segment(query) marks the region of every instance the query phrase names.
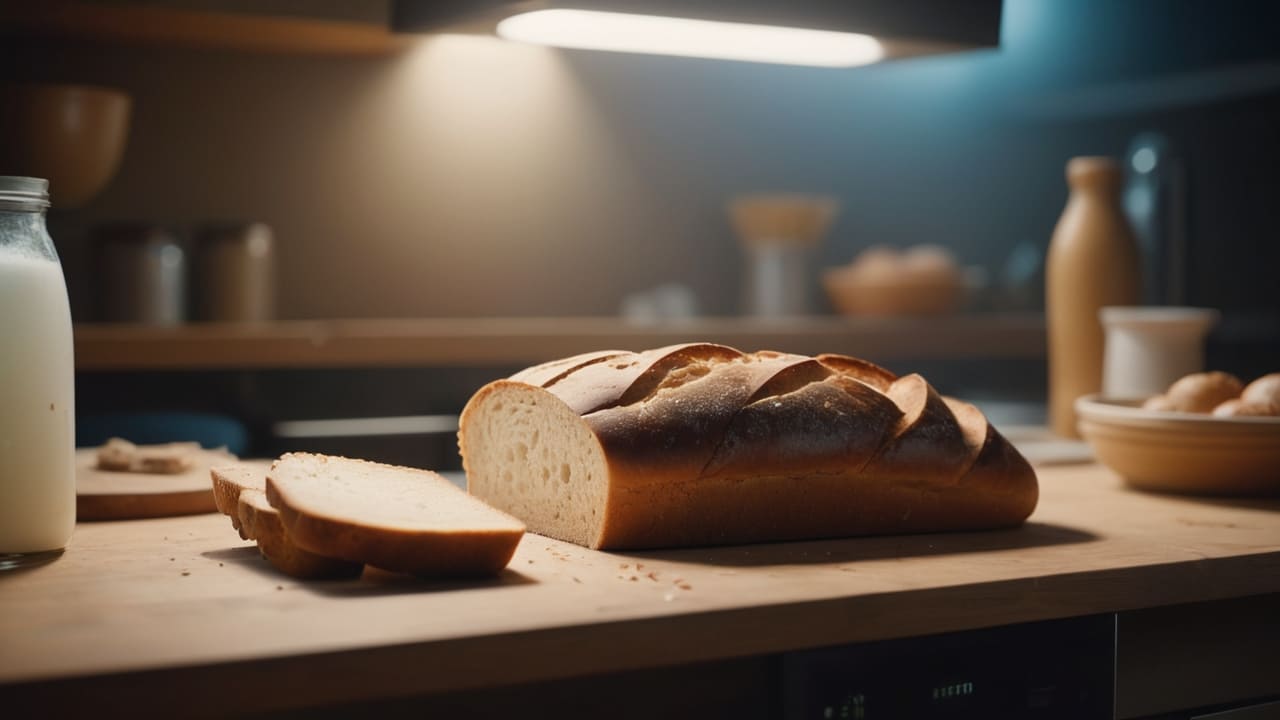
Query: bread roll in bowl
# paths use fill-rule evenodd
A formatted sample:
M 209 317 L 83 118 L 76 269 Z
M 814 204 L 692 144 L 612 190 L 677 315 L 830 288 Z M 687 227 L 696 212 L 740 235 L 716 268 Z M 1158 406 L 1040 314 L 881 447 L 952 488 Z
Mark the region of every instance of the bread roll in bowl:
M 1242 401 L 1252 404 L 1266 405 L 1280 411 L 1280 373 L 1270 373 L 1255 380 L 1245 387 L 1241 394 Z
M 1190 374 L 1176 381 L 1169 389 L 1166 395 L 1175 410 L 1183 412 L 1200 413 L 1208 413 L 1225 401 L 1239 397 L 1243 389 L 1243 383 L 1233 375 L 1217 371 Z
M 953 255 L 942 246 L 925 244 L 913 247 L 902 254 L 898 270 L 899 278 L 904 282 L 916 284 L 939 284 L 946 285 L 959 284 L 962 280 L 960 268 Z
M 1277 415 L 1276 407 L 1270 404 L 1247 402 L 1239 398 L 1233 398 L 1220 404 L 1211 412 L 1214 417 L 1263 417 Z

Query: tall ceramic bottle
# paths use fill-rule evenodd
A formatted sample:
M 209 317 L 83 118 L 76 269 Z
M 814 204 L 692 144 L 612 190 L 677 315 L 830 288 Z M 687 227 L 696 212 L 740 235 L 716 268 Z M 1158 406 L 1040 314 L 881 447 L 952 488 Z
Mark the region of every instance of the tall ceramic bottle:
M 1122 177 L 1118 163 L 1106 157 L 1079 157 L 1069 160 L 1066 172 L 1071 194 L 1053 234 L 1046 261 L 1046 318 L 1048 334 L 1049 396 L 1049 420 L 1052 431 L 1061 436 L 1078 437 L 1074 404 L 1077 397 L 1102 390 L 1104 335 L 1098 312 L 1104 306 L 1138 305 L 1141 294 L 1141 260 L 1135 236 L 1119 202 Z

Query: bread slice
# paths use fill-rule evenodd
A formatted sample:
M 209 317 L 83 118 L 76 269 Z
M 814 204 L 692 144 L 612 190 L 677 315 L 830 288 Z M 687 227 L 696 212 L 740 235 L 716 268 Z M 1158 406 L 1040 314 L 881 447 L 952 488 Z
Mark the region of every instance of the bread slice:
M 113 437 L 108 439 L 105 444 L 98 448 L 97 455 L 97 467 L 102 470 L 119 471 L 127 471 L 131 469 L 137 449 L 136 444 L 121 438 Z
M 159 445 L 147 446 L 137 446 L 132 469 L 139 472 L 162 474 L 177 474 L 190 469 L 203 450 L 198 442 L 177 442 Z
M 240 492 L 237 503 L 239 521 L 244 533 L 256 539 L 260 553 L 275 567 L 286 574 L 301 579 L 346 578 L 360 576 L 364 564 L 320 556 L 302 549 L 291 541 L 277 511 L 268 503 L 264 490 L 249 488 Z
M 200 458 L 211 453 L 202 450 L 199 442 L 176 442 L 152 445 L 137 445 L 125 439 L 113 437 L 97 450 L 97 467 L 102 470 L 162 474 L 178 474 L 191 469 Z M 223 451 L 209 451 L 224 456 L 228 459 L 235 459 L 232 455 Z
M 97 449 L 97 469 L 118 471 L 122 473 L 152 473 L 162 475 L 177 475 L 191 469 L 202 456 L 207 455 L 198 442 L 167 442 L 162 445 L 135 445 L 123 438 L 113 437 Z M 211 451 L 233 460 L 234 456 L 224 451 Z
M 268 502 L 265 495 L 266 477 L 261 469 L 245 465 L 227 465 L 210 468 L 216 508 L 231 518 L 232 523 L 242 539 L 257 541 L 260 553 L 276 568 L 289 575 L 303 579 L 350 577 L 358 576 L 364 565 L 312 554 L 298 547 L 290 540 L 278 513 Z
M 244 465 L 225 465 L 210 468 L 215 504 L 218 511 L 230 517 L 233 527 L 238 531 L 241 538 L 247 540 L 255 539 L 248 528 L 244 527 L 240 517 L 238 501 L 241 494 L 247 490 L 265 491 L 266 478 L 263 472 L 259 469 Z
M 491 507 L 433 472 L 352 459 L 305 453 L 288 453 L 276 461 L 267 475 L 266 498 L 278 510 L 289 538 L 302 548 L 315 554 L 369 564 L 385 570 L 428 576 L 478 576 L 498 574 L 510 561 L 525 529 L 520 521 Z

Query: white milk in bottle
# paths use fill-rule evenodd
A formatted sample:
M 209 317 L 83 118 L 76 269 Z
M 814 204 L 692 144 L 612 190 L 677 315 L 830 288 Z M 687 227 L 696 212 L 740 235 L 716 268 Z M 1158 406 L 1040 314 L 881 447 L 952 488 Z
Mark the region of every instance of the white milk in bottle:
M 71 322 L 65 280 L 44 223 L 44 211 L 48 206 L 46 180 L 0 176 L 0 570 L 46 560 L 66 547 L 75 525 L 74 419 L 74 370 Z

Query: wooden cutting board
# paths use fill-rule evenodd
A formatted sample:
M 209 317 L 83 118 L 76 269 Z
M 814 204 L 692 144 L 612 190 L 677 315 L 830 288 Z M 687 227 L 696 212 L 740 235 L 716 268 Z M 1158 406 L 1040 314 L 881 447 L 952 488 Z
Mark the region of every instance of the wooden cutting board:
M 209 470 L 211 465 L 242 462 L 225 453 L 202 450 L 191 469 L 178 474 L 157 474 L 98 470 L 95 449 L 83 449 L 76 452 L 77 520 L 114 520 L 161 517 L 216 512 Z M 267 461 L 248 461 L 262 466 L 264 473 L 269 465 Z

